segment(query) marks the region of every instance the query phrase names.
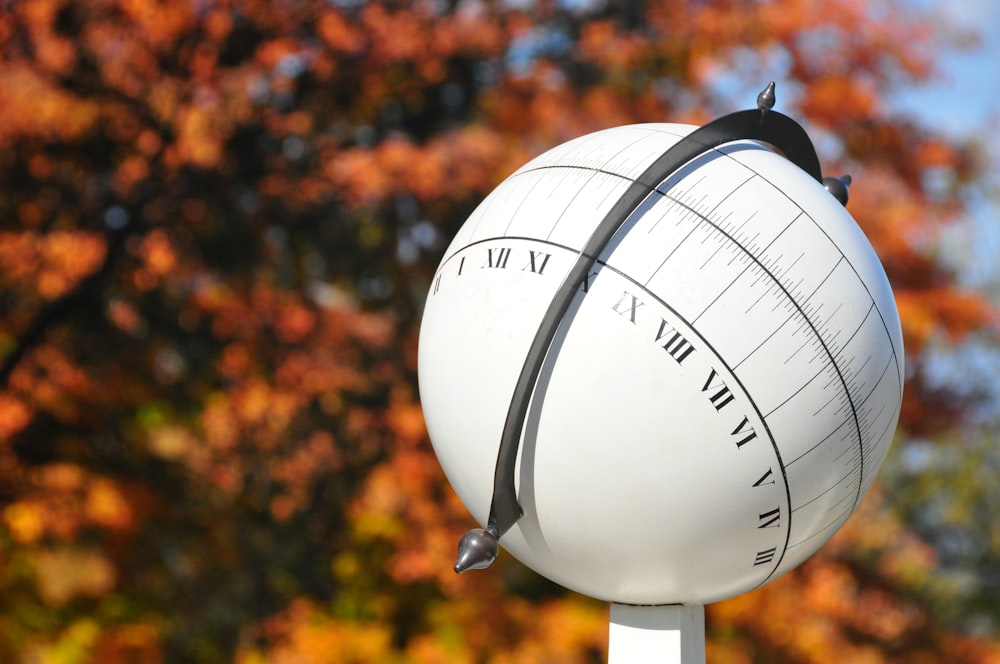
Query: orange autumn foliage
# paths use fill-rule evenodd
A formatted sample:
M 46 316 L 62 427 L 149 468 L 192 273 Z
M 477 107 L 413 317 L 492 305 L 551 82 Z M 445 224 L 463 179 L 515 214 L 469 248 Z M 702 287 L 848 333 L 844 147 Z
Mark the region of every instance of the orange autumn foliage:
M 43 0 L 6 5 L 0 19 L 0 662 L 596 662 L 607 650 L 607 606 L 556 588 L 505 556 L 488 574 L 456 576 L 450 569 L 455 543 L 472 521 L 439 470 L 424 429 L 416 382 L 416 342 L 422 302 L 438 258 L 455 230 L 496 183 L 536 153 L 588 131 L 636 121 L 701 121 L 748 105 L 771 71 L 794 82 L 781 108 L 825 134 L 824 170 L 854 175 L 850 209 L 882 256 L 898 296 L 909 358 L 918 369 L 930 347 L 996 333 L 997 311 L 985 297 L 963 289 L 935 252 L 942 228 L 964 214 L 957 190 L 926 190 L 931 171 L 959 184 L 982 176 L 970 150 L 888 111 L 887 92 L 930 75 L 936 24 L 929 17 L 846 0 L 818 4 L 801 0 L 630 3 L 338 2 L 99 0 Z M 934 552 L 886 509 L 887 496 L 876 493 L 836 539 L 801 569 L 753 593 L 709 608 L 708 651 L 712 662 L 940 661 L 985 662 L 1000 658 L 995 641 L 963 635 L 920 599 L 938 564 Z M 963 402 L 949 401 L 917 369 L 909 379 L 901 436 L 949 431 L 963 422 Z M 735 82 L 749 86 L 747 99 L 731 95 Z

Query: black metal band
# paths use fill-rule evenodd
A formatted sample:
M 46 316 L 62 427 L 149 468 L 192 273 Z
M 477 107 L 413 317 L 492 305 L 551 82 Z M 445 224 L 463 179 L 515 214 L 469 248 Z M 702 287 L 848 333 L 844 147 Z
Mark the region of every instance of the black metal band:
M 770 144 L 820 183 L 822 179 L 818 157 L 806 132 L 798 123 L 783 114 L 769 110 L 763 103 L 758 109 L 742 111 L 721 117 L 695 130 L 672 146 L 647 168 L 630 186 L 595 229 L 553 298 L 539 326 L 527 355 L 513 393 L 501 438 L 494 478 L 494 487 L 487 531 L 497 539 L 518 521 L 523 511 L 517 499 L 515 484 L 515 468 L 520 442 L 530 400 L 546 356 L 562 320 L 568 310 L 579 287 L 600 254 L 644 200 L 667 178 L 693 159 L 722 145 L 740 140 L 755 140 Z

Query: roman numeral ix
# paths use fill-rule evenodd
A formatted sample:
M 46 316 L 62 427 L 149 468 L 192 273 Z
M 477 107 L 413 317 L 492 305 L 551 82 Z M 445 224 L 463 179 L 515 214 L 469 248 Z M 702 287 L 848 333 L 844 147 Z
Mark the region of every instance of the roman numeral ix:
M 614 305 L 613 310 L 617 313 L 624 316 L 628 312 L 631 323 L 636 323 L 636 314 L 637 308 L 644 305 L 636 296 L 632 295 L 626 290 L 620 300 Z M 626 303 L 630 300 L 630 304 Z

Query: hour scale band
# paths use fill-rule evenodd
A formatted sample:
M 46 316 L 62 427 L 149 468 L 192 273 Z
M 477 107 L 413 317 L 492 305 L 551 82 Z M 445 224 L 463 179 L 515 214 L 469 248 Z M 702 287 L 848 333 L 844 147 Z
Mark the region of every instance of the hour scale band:
M 597 226 L 555 294 L 536 332 L 515 386 L 501 437 L 495 470 L 491 507 L 486 528 L 469 530 L 460 540 L 455 572 L 489 567 L 498 555 L 498 539 L 513 526 L 523 514 L 516 492 L 515 473 L 518 452 L 531 397 L 546 356 L 562 321 L 572 303 L 580 282 L 588 273 L 601 253 L 645 199 L 667 178 L 693 159 L 722 145 L 741 140 L 760 141 L 773 147 L 819 182 L 845 206 L 848 198 L 849 176 L 823 178 L 815 148 L 802 126 L 787 116 L 772 110 L 775 103 L 775 85 L 773 81 L 757 96 L 757 107 L 723 116 L 695 130 L 680 140 L 660 156 L 634 181 Z

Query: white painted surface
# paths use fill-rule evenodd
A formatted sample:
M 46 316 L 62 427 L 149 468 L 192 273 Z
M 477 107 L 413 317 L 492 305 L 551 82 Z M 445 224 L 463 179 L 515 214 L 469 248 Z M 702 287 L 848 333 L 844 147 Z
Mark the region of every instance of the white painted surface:
M 814 180 L 778 153 L 755 143 L 739 142 L 700 156 L 658 185 L 600 256 L 558 331 L 534 391 L 519 451 L 516 485 L 524 515 L 499 544 L 536 572 L 562 585 L 598 599 L 635 605 L 706 604 L 749 591 L 797 566 L 831 537 L 853 512 L 873 481 L 893 437 L 902 397 L 903 351 L 898 313 L 886 276 L 872 248 L 848 212 Z M 693 128 L 681 125 L 651 124 L 608 129 L 558 146 L 518 170 L 489 195 L 464 224 L 445 253 L 425 305 L 418 356 L 421 399 L 432 443 L 447 477 L 473 516 L 484 526 L 489 512 L 498 447 L 513 389 L 536 330 L 554 294 L 595 227 L 644 168 Z
M 609 651 L 608 664 L 705 664 L 704 607 L 699 605 L 633 606 L 612 603 L 610 614 Z

